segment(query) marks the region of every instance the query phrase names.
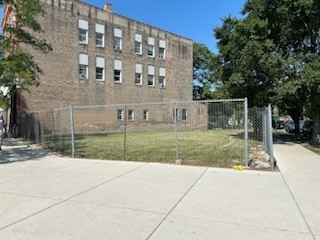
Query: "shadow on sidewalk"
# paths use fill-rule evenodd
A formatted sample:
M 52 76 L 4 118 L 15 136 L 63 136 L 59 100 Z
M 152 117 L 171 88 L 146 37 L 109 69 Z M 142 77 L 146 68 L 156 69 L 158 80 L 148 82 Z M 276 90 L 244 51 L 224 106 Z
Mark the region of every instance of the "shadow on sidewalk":
M 0 151 L 0 164 L 7 164 L 17 162 L 21 162 L 40 159 L 48 155 L 49 155 L 50 152 L 41 148 L 29 145 L 29 143 L 28 142 L 24 142 L 20 139 L 9 138 L 5 138 L 3 142 L 2 151 Z
M 273 134 L 273 140 L 274 144 L 281 144 L 290 145 L 294 145 L 296 141 L 295 142 L 294 134 L 288 133 L 284 131 L 275 131 Z

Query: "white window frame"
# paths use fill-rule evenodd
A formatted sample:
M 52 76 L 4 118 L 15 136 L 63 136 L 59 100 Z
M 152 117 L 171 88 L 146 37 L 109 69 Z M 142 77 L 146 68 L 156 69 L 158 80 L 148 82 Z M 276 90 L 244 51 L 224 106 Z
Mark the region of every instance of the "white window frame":
M 97 56 L 96 59 L 96 80 L 99 81 L 105 81 L 105 59 L 106 58 Z M 98 69 L 102 69 L 102 79 L 98 79 L 97 76 L 97 71 Z
M 166 85 L 166 69 L 164 68 L 159 68 L 159 86 L 160 88 L 164 88 Z M 160 78 L 163 78 L 163 82 L 161 85 L 160 81 Z
M 88 54 L 84 53 L 79 53 L 78 58 L 78 74 L 79 80 L 88 80 Z M 83 77 L 82 75 L 84 74 L 79 72 L 82 70 L 80 70 L 83 66 L 85 71 L 85 73 Z
M 159 59 L 160 59 L 164 60 L 166 57 L 166 42 L 163 40 L 159 40 Z M 160 50 L 163 49 L 163 55 L 161 55 Z
M 181 117 L 182 119 L 180 120 L 186 121 L 188 116 L 188 110 L 186 109 L 182 109 Z
M 128 109 L 128 121 L 129 121 L 133 122 L 134 120 L 134 110 L 132 109 Z
M 117 109 L 117 121 L 120 122 L 124 121 L 124 110 L 122 109 Z
M 135 66 L 135 85 L 140 85 L 140 86 L 142 85 L 143 73 L 142 75 L 143 69 L 143 65 L 139 63 L 138 62 Z M 138 84 L 137 81 L 137 75 L 141 76 L 140 77 L 140 80 Z
M 149 111 L 146 109 L 144 109 L 143 112 L 143 121 L 149 121 Z
M 114 82 L 117 83 L 122 83 L 122 61 L 119 59 L 115 59 L 114 62 Z M 115 71 L 120 71 L 119 78 L 120 79 L 116 81 L 115 79 L 116 73 L 115 75 Z
M 135 43 L 134 50 L 135 48 L 135 54 L 142 55 L 142 35 L 140 34 L 135 34 Z M 139 44 L 139 51 L 136 51 L 137 50 L 136 45 Z
M 148 68 L 148 72 L 147 83 L 149 87 L 154 87 L 155 83 L 155 67 L 151 65 L 149 65 Z M 152 85 L 148 84 L 150 83 L 149 79 L 152 78 Z
M 173 111 L 173 119 L 177 121 L 179 120 L 179 109 L 178 108 L 174 108 Z
M 95 26 L 95 33 L 96 47 L 103 47 L 101 48 L 105 47 L 105 30 L 104 25 L 96 23 Z M 102 39 L 101 40 L 102 44 L 101 45 L 97 44 L 97 38 L 98 40 L 97 36 L 98 34 L 102 35 Z
M 155 49 L 154 38 L 148 37 L 147 52 L 148 56 L 154 58 L 155 56 Z M 149 49 L 151 48 L 152 55 L 149 54 Z
M 88 22 L 87 20 L 79 19 L 78 20 L 78 42 L 79 44 L 83 44 L 87 45 L 88 43 Z M 85 31 L 85 41 L 81 41 L 80 38 L 80 31 Z
M 122 29 L 118 28 L 114 28 L 113 42 L 114 48 L 117 51 L 122 51 Z M 119 45 L 116 44 L 117 40 L 116 42 L 116 39 L 119 40 Z

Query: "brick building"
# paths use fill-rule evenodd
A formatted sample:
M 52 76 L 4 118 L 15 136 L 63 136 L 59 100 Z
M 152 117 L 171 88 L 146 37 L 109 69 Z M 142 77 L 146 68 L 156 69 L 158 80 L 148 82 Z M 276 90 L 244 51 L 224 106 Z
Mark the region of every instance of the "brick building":
M 185 38 L 134 20 L 121 16 L 112 12 L 112 6 L 107 4 L 101 9 L 78 1 L 50 0 L 40 0 L 46 12 L 44 17 L 39 18 L 40 23 L 46 32 L 40 36 L 50 42 L 54 50 L 46 55 L 30 49 L 40 67 L 45 73 L 40 79 L 40 86 L 31 88 L 29 93 L 24 91 L 19 97 L 19 110 L 28 112 L 71 105 L 88 105 L 177 101 L 192 100 L 192 41 Z

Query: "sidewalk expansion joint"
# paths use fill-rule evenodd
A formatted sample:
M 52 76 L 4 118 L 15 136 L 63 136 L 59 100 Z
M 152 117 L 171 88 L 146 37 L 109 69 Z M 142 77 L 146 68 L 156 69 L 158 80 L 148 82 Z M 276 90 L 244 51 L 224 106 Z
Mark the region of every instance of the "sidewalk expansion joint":
M 0 227 L 0 231 L 12 226 L 23 221 L 28 219 L 41 213 L 47 210 L 57 206 L 76 197 L 88 192 L 101 186 L 108 183 L 125 175 L 143 167 L 149 164 L 150 163 L 147 163 L 145 164 L 130 170 L 113 178 L 106 181 L 95 186 L 85 190 L 81 192 L 67 198 L 48 207 L 34 213 L 28 216 L 14 222 L 2 227 Z
M 311 228 L 302 211 L 295 197 L 283 175 L 281 171 L 280 172 L 281 176 L 290 193 L 290 194 L 292 197 L 296 206 L 299 211 L 299 212 L 303 219 L 308 229 L 314 240 L 317 240 L 314 233 L 313 233 Z
M 185 197 L 190 191 L 198 182 L 202 177 L 208 170 L 210 168 L 206 168 L 205 170 L 197 179 L 183 195 L 173 207 L 166 215 L 162 220 L 150 234 L 146 239 L 146 240 L 150 239 L 150 238 L 157 230 L 168 217 L 179 204 Z

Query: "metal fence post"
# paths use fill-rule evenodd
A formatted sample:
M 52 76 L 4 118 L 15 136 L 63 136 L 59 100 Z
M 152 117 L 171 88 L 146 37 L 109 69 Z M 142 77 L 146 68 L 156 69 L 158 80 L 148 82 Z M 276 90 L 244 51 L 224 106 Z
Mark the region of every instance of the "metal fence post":
M 272 124 L 272 111 L 271 106 L 272 105 L 268 104 L 268 119 L 267 123 L 268 127 L 267 126 L 268 134 L 268 144 L 269 148 L 268 149 L 268 153 L 270 157 L 271 167 L 273 171 L 275 167 L 275 163 L 273 153 L 273 141 Z
M 176 155 L 176 162 L 178 163 L 180 161 L 179 156 L 179 147 L 178 132 L 178 116 L 177 111 L 176 104 L 175 102 L 173 107 L 174 111 L 174 117 L 175 133 L 175 139 Z
M 75 156 L 75 144 L 74 129 L 74 123 L 73 108 L 71 104 L 70 107 L 70 124 L 71 134 L 71 138 L 72 154 L 72 158 L 76 157 Z
M 244 100 L 244 133 L 244 151 L 245 165 L 248 166 L 249 164 L 249 144 L 248 127 L 248 100 L 246 97 Z
M 262 113 L 262 131 L 263 135 L 262 138 L 263 152 L 264 150 L 267 154 L 268 152 L 268 145 L 267 145 L 268 143 L 267 138 L 268 140 L 267 134 L 268 134 L 267 130 L 267 126 L 268 112 L 267 108 L 264 108 L 263 112 Z
M 124 134 L 123 149 L 123 160 L 127 161 L 126 160 L 127 144 L 127 121 L 128 121 L 127 117 L 128 119 L 127 114 L 127 105 L 125 105 L 124 110 Z

